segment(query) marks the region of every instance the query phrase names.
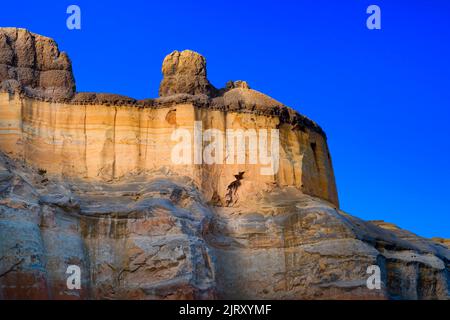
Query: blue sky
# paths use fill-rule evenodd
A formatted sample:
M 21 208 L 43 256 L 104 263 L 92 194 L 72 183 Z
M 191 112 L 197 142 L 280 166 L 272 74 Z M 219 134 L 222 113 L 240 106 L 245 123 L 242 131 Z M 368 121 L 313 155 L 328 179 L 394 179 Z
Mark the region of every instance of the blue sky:
M 82 1 L 3 1 L 0 13 L 0 26 L 22 27 L 55 38 L 61 50 L 68 52 L 72 60 L 78 91 L 114 92 L 138 98 L 156 97 L 161 76 L 160 69 L 163 57 L 174 50 L 192 49 L 207 57 L 209 80 L 217 87 L 223 87 L 227 80 L 246 79 L 252 88 L 266 93 L 319 123 L 327 133 L 333 161 L 342 210 L 365 219 L 384 219 L 425 237 L 440 236 L 450 238 L 449 164 L 450 146 L 450 0 L 409 0 L 333 1 L 329 0 L 293 1 Z M 367 30 L 366 25 L 366 8 L 373 3 L 381 7 L 382 30 Z M 75 3 L 81 7 L 81 30 L 67 30 L 66 25 L 66 7 Z

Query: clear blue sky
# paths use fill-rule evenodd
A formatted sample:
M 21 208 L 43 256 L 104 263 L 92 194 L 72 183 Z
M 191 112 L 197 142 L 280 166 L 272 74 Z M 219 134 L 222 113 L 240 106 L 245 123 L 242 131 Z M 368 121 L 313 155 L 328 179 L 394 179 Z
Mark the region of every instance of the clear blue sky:
M 215 86 L 222 87 L 227 80 L 246 79 L 252 88 L 266 93 L 318 122 L 327 133 L 335 170 L 342 210 L 365 219 L 381 219 L 395 223 L 420 235 L 450 237 L 449 165 L 450 147 L 450 1 L 444 0 L 361 0 L 259 1 L 79 1 L 22 1 L 2 1 L 0 13 L 0 26 L 22 27 L 55 38 L 61 49 L 68 52 L 73 62 L 78 91 L 112 92 L 139 98 L 156 97 L 161 76 L 160 69 L 163 57 L 174 50 L 191 49 L 207 56 L 209 78 Z M 365 9 L 371 4 L 380 5 L 382 13 L 382 30 L 367 30 Z M 81 31 L 71 31 L 66 28 L 66 9 L 71 3 L 81 6 Z

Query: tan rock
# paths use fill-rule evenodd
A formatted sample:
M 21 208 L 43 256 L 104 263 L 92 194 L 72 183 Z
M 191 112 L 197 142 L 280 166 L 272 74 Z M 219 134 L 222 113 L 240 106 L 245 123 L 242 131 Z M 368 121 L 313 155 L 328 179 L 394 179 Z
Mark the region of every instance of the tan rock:
M 448 248 L 450 248 L 450 239 L 446 239 L 438 237 L 434 237 L 436 238 L 432 238 L 431 240 L 443 245 L 447 247 Z

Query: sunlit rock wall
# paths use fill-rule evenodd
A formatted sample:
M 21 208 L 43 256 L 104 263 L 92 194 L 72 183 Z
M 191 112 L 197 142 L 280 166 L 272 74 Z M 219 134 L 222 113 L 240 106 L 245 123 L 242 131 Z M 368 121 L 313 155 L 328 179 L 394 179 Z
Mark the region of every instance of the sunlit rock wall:
M 300 130 L 289 124 L 281 123 L 279 117 L 240 112 L 229 112 L 196 107 L 190 103 L 168 105 L 156 108 L 121 105 L 69 104 L 41 101 L 0 92 L 0 150 L 14 158 L 19 158 L 50 173 L 73 179 L 112 180 L 131 174 L 159 171 L 190 177 L 200 186 L 206 198 L 225 205 L 228 188 L 239 172 L 245 172 L 241 188 L 250 195 L 269 190 L 275 186 L 294 186 L 305 193 L 319 197 L 338 205 L 338 200 L 331 161 L 325 138 L 322 134 L 306 128 Z M 203 130 L 218 129 L 225 133 L 227 129 L 255 130 L 259 134 L 261 130 L 267 130 L 269 148 L 271 134 L 270 129 L 279 129 L 279 167 L 274 175 L 263 175 L 261 170 L 270 165 L 250 164 L 247 157 L 245 164 L 204 164 L 191 165 L 175 164 L 172 158 L 172 151 L 179 142 L 171 138 L 175 129 L 188 129 L 193 139 L 195 121 L 201 121 Z M 194 144 L 192 140 L 192 159 L 194 159 Z M 204 141 L 203 148 L 209 143 Z M 248 145 L 246 151 L 248 156 L 249 150 Z

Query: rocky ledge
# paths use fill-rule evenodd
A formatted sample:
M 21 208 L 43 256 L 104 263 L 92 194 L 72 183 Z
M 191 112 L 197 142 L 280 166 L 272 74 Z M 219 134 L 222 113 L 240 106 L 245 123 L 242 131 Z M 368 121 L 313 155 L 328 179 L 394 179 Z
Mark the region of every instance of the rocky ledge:
M 114 106 L 133 105 L 139 107 L 146 107 L 155 108 L 168 105 L 189 102 L 203 108 L 229 111 L 248 112 L 267 115 L 279 116 L 282 121 L 303 128 L 307 126 L 322 134 L 323 130 L 313 121 L 289 108 L 277 101 L 257 91 L 251 89 L 245 81 L 229 81 L 223 89 L 217 89 L 207 80 L 206 65 L 206 59 L 199 54 L 190 50 L 172 52 L 164 59 L 162 69 L 163 77 L 159 91 L 160 98 L 139 100 L 117 94 L 82 92 L 77 92 L 70 59 L 65 52 L 60 52 L 55 40 L 18 28 L 0 28 L 0 92 L 16 93 L 22 96 L 49 102 L 60 102 L 78 105 L 87 105 L 91 104 Z

